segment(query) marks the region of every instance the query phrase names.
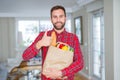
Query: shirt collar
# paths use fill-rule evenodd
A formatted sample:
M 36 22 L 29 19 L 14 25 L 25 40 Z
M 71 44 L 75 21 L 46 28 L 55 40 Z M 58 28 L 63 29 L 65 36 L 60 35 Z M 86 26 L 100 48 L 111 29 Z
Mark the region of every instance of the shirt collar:
M 59 33 L 57 33 L 53 28 L 52 31 L 55 31 L 56 35 L 62 35 L 66 33 L 66 29 L 64 28 L 63 32 Z

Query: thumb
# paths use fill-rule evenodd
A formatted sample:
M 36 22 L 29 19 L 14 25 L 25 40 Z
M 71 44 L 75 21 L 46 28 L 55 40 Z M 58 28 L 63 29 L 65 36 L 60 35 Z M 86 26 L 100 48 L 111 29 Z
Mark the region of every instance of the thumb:
M 49 31 L 45 31 L 44 36 L 47 36 L 47 32 Z

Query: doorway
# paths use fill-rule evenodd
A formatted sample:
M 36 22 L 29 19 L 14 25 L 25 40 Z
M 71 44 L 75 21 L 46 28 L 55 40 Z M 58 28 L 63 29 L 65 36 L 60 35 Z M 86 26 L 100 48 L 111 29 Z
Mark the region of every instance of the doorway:
M 91 51 L 92 55 L 91 59 L 92 63 L 91 61 L 92 65 L 91 64 L 92 67 L 92 76 L 94 79 L 95 80 L 105 80 L 105 66 L 104 62 L 105 64 L 104 57 L 105 54 L 104 49 L 104 19 L 103 10 L 98 10 L 100 11 L 96 11 L 92 13 L 92 27 L 91 32 L 92 30 L 91 39 Z

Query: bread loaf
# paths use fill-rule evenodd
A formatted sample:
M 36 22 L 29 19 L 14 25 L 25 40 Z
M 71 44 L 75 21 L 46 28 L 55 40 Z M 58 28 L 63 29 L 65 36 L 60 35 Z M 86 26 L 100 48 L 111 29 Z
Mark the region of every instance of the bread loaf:
M 56 46 L 56 33 L 53 31 L 51 34 L 51 38 L 52 38 L 51 42 L 51 46 Z

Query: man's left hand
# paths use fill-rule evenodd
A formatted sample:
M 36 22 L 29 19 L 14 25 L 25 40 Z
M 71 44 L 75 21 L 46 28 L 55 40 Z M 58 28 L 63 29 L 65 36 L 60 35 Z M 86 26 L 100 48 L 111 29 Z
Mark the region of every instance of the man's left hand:
M 61 79 L 62 75 L 62 72 L 61 71 L 54 68 L 48 68 L 46 71 L 45 77 L 46 76 L 47 78 L 54 79 Z

